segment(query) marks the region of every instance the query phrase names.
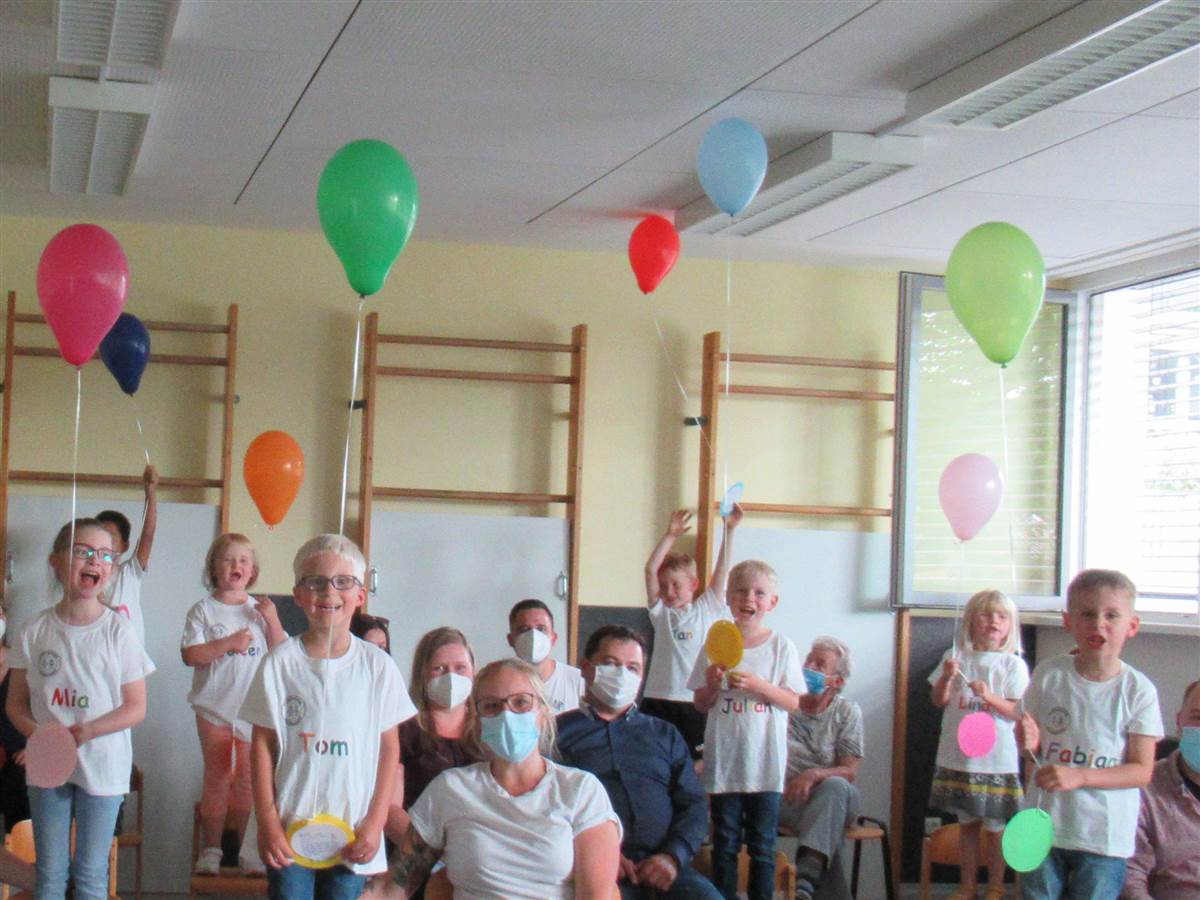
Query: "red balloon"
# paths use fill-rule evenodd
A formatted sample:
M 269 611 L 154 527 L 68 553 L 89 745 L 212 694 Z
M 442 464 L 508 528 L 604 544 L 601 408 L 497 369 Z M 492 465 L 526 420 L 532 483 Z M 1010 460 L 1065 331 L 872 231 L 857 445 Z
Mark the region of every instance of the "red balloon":
M 654 215 L 646 218 L 634 229 L 629 241 L 628 252 L 630 263 L 640 288 L 645 295 L 654 291 L 676 263 L 680 250 L 680 238 L 672 223 L 661 216 Z
M 90 359 L 119 316 L 125 302 L 129 277 L 127 261 L 118 241 L 107 230 L 92 224 L 77 224 L 64 229 L 54 236 L 43 251 L 37 271 L 37 290 L 44 317 L 54 333 L 64 359 L 72 365 L 81 366 Z

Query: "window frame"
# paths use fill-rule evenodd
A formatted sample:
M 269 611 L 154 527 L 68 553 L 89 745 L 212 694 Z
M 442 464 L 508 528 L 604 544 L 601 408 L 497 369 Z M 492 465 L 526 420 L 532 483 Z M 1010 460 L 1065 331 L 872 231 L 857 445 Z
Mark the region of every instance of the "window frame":
M 901 271 L 899 281 L 895 401 L 896 405 L 893 477 L 893 531 L 891 563 L 891 607 L 896 608 L 955 608 L 963 605 L 970 595 L 963 592 L 916 591 L 913 586 L 913 542 L 909 529 L 915 520 L 916 466 L 907 466 L 907 460 L 915 460 L 916 441 L 914 413 L 919 399 L 917 388 L 918 370 L 912 365 L 920 337 L 921 296 L 924 290 L 946 290 L 943 276 Z M 1061 611 L 1065 590 L 1078 549 L 1078 519 L 1074 514 L 1074 498 L 1080 496 L 1081 429 L 1083 408 L 1081 364 L 1086 361 L 1085 312 L 1082 293 L 1047 289 L 1044 302 L 1058 304 L 1064 308 L 1061 354 L 1058 463 L 1058 501 L 1056 511 L 1056 593 L 1012 595 L 1012 599 L 1022 611 Z

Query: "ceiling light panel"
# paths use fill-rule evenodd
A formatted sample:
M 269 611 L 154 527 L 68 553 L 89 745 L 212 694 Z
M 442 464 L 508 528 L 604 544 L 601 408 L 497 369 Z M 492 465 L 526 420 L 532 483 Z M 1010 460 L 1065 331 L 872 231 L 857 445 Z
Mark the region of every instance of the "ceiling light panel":
M 57 59 L 58 63 L 95 66 L 104 69 L 115 67 L 139 67 L 155 71 L 162 70 L 166 47 L 178 8 L 178 0 L 59 0 L 56 6 L 57 20 Z
M 156 88 L 152 85 L 53 77 L 50 81 L 49 102 L 52 109 L 50 151 L 50 190 L 57 193 L 123 194 L 143 138 Z
M 941 93 L 941 82 L 958 83 L 968 87 L 952 102 L 942 105 L 922 120 L 929 123 L 990 130 L 1007 128 L 1037 113 L 1107 86 L 1200 44 L 1200 0 L 1163 0 L 1119 21 L 1003 75 L 974 90 L 970 90 L 971 74 L 954 72 L 913 93 L 914 105 L 919 109 L 924 95 Z M 1086 9 L 1075 14 L 1072 21 L 1059 22 L 1062 38 L 1069 39 L 1073 27 L 1084 26 Z M 1056 19 L 1040 27 L 1047 36 L 1056 30 Z M 1010 49 L 1009 59 L 1020 59 L 1022 54 L 1015 47 Z M 1005 44 L 992 53 L 1006 51 Z

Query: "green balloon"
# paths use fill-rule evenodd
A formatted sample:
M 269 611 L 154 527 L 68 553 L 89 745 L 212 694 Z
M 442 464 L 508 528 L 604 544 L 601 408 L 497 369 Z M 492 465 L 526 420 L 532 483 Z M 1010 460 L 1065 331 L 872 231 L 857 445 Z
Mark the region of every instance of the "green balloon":
M 1004 859 L 1011 868 L 1018 872 L 1029 872 L 1039 867 L 1049 854 L 1054 840 L 1054 827 L 1050 815 L 1039 808 L 1030 808 L 1020 812 L 1008 822 L 1002 837 L 1002 851 Z
M 372 295 L 381 289 L 393 263 L 406 244 L 413 228 L 418 209 L 418 191 L 415 178 L 404 157 L 390 145 L 381 141 L 363 139 L 346 144 L 329 159 L 321 175 L 317 191 L 317 207 L 321 224 L 326 237 L 342 264 L 351 287 L 362 296 Z
M 956 316 L 989 360 L 1004 366 L 1016 357 L 1041 308 L 1045 291 L 1045 267 L 1041 254 L 1031 238 L 1015 226 L 1002 222 L 989 222 L 973 228 L 955 244 L 947 265 L 945 283 L 950 304 Z

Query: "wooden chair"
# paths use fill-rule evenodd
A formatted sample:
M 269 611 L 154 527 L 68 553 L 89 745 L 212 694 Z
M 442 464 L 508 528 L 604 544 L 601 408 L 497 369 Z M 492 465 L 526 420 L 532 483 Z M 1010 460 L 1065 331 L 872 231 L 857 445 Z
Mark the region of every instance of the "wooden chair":
M 879 840 L 881 849 L 885 891 L 887 900 L 895 900 L 895 890 L 891 862 L 889 841 L 886 827 L 882 821 L 866 816 L 859 816 L 855 823 L 846 828 L 845 839 L 854 842 L 851 882 L 851 896 L 857 900 L 863 841 Z
M 135 880 L 134 893 L 136 900 L 142 900 L 143 894 L 144 813 L 144 774 L 140 768 L 135 765 L 132 770 L 130 782 L 130 794 L 136 794 L 135 817 L 134 824 L 131 829 L 127 822 L 122 832 L 117 837 L 118 849 L 133 848 L 135 856 Z
M 424 892 L 425 900 L 453 900 L 453 888 L 447 874 L 447 870 L 443 867 L 430 875 L 425 885 Z
M 796 882 L 796 869 L 783 851 L 776 851 L 775 860 L 775 892 L 783 891 L 786 898 L 794 898 Z M 695 869 L 711 879 L 712 875 L 712 867 L 711 846 L 706 846 L 701 848 L 693 859 L 692 864 Z M 742 847 L 738 857 L 738 892 L 747 892 L 750 860 L 746 849 Z
M 32 820 L 22 820 L 14 825 L 12 831 L 5 838 L 5 847 L 25 862 L 32 863 L 36 862 L 36 848 L 33 837 Z M 115 836 L 110 846 L 108 861 L 108 892 L 109 900 L 120 900 L 117 894 L 117 841 Z M 71 852 L 74 852 L 75 838 L 75 823 L 72 819 L 71 828 Z M 25 892 L 13 895 L 13 900 L 18 898 L 32 896 Z M 8 888 L 5 886 L 0 897 L 8 898 Z
M 941 827 L 923 839 L 920 869 L 920 900 L 931 900 L 932 864 L 960 866 L 960 826 L 956 822 Z M 981 833 L 979 859 L 980 863 L 988 858 L 993 844 L 1000 839 L 1000 835 L 983 829 Z
M 189 880 L 189 898 L 206 895 L 267 896 L 267 880 L 265 876 L 243 875 L 239 869 L 223 869 L 219 875 L 199 875 L 192 873 Z M 191 859 L 193 868 L 199 855 L 201 836 L 200 806 L 197 802 L 194 806 Z

